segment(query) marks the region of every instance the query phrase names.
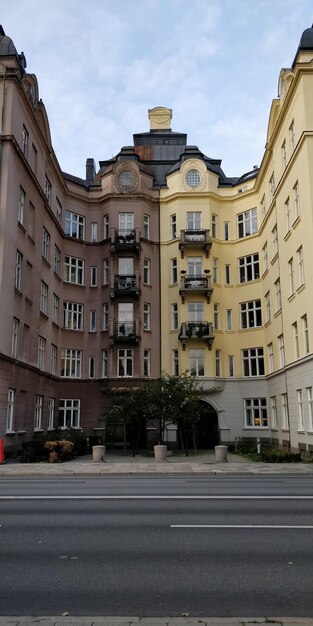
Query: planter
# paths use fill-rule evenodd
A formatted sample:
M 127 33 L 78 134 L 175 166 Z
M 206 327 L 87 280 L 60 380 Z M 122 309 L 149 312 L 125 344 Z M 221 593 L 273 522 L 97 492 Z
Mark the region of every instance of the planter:
M 216 463 L 223 462 L 227 462 L 227 460 L 228 446 L 224 445 L 218 445 L 216 446 L 215 447 L 215 461 Z
M 154 446 L 154 452 L 155 462 L 166 462 L 167 452 L 167 446 L 165 445 L 159 444 Z
M 93 463 L 98 463 L 105 462 L 105 446 L 103 445 L 97 445 L 92 447 L 93 461 Z

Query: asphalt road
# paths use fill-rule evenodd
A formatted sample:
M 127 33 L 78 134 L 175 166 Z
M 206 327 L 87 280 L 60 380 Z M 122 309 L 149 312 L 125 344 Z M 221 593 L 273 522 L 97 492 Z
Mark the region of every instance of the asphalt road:
M 0 486 L 0 615 L 60 615 L 67 610 L 72 615 L 106 615 L 179 616 L 183 614 L 214 616 L 313 616 L 313 481 L 311 477 L 291 476 L 189 477 L 127 477 L 2 479 Z

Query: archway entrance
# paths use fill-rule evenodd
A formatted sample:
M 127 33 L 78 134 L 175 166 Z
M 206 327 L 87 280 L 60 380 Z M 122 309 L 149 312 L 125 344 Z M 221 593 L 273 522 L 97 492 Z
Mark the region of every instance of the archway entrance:
M 210 449 L 219 444 L 218 414 L 215 408 L 210 404 L 203 401 L 199 401 L 199 419 L 195 424 L 190 424 L 190 427 L 186 422 L 184 430 L 179 433 L 179 443 L 182 448 L 182 438 L 183 440 L 183 445 L 189 449 L 192 449 L 194 445 L 194 436 L 197 449 Z

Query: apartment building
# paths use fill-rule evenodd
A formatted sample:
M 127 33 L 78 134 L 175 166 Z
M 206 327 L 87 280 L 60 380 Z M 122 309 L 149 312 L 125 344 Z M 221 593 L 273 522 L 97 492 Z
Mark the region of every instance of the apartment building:
M 0 29 L 0 100 L 1 104 L 0 191 L 0 434 L 7 450 L 16 450 L 36 432 L 47 432 L 55 426 L 81 428 L 89 435 L 103 432 L 103 388 L 118 389 L 137 385 L 140 380 L 157 378 L 162 371 L 175 375 L 189 370 L 198 377 L 205 391 L 198 440 L 199 447 L 258 437 L 292 449 L 313 450 L 312 278 L 313 196 L 311 173 L 313 162 L 312 112 L 313 80 L 313 27 L 303 32 L 292 66 L 280 71 L 277 97 L 271 107 L 264 155 L 260 166 L 239 177 L 226 177 L 219 159 L 208 158 L 195 146 L 188 145 L 186 134 L 171 131 L 171 110 L 160 106 L 149 111 L 150 131 L 134 135 L 133 145 L 123 147 L 117 156 L 95 165 L 93 159 L 86 159 L 86 179 L 62 172 L 52 146 L 48 120 L 35 75 L 27 73 L 25 56 L 18 53 L 11 39 Z M 169 442 L 176 444 L 176 430 L 165 431 Z M 149 430 L 142 438 L 142 445 L 149 445 Z

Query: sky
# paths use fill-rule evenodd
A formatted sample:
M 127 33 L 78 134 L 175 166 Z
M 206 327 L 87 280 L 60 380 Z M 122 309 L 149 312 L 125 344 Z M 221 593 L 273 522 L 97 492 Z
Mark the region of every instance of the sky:
M 303 31 L 313 25 L 313 0 L 113 0 L 12 0 L 2 3 L 0 17 L 5 33 L 12 38 L 18 52 L 24 51 L 27 62 L 27 71 L 36 75 L 39 85 L 39 94 L 47 109 L 54 150 L 63 171 L 85 178 L 85 159 L 106 160 L 117 154 L 123 146 L 132 144 L 132 134 L 149 130 L 148 109 L 164 105 L 172 110 L 172 131 L 188 133 L 188 145 L 196 145 L 208 157 L 222 159 L 222 167 L 227 176 L 238 176 L 260 165 L 264 151 L 271 100 L 276 97 L 280 68 L 291 66 Z

